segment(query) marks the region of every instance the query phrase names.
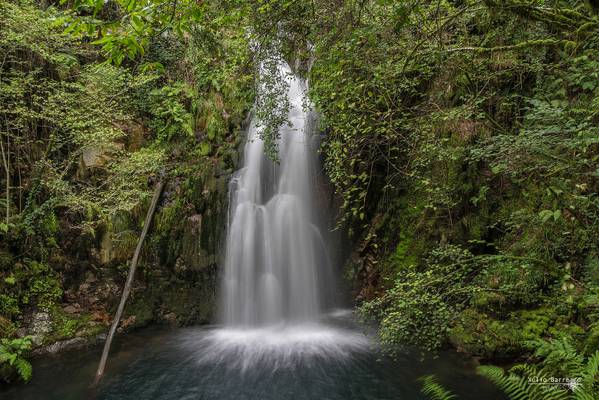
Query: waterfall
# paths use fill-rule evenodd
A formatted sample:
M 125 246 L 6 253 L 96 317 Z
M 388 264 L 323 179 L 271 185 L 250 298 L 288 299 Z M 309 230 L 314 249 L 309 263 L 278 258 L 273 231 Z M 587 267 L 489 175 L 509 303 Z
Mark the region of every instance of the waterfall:
M 215 329 L 191 331 L 181 338 L 180 346 L 203 366 L 207 365 L 242 372 L 301 368 L 314 360 L 335 362 L 350 359 L 355 354 L 369 351 L 371 343 L 365 334 L 355 329 L 350 312 L 330 309 L 334 302 L 336 290 L 334 272 L 329 261 L 324 232 L 327 211 L 315 205 L 319 166 L 316 149 L 319 137 L 314 133 L 315 117 L 306 95 L 306 82 L 292 73 L 288 65 L 280 62 L 275 72 L 265 67 L 260 73 L 277 73 L 286 80 L 286 88 L 269 99 L 285 103 L 288 122 L 279 128 L 277 142 L 278 162 L 273 162 L 265 153 L 265 144 L 261 137 L 261 124 L 255 116 L 249 125 L 242 166 L 232 177 L 229 188 L 229 209 L 224 266 L 220 296 L 221 326 Z
M 306 96 L 306 82 L 293 74 L 286 64 L 281 63 L 278 68 L 287 81 L 288 123 L 280 127 L 277 142 L 278 162 L 271 161 L 264 152 L 264 143 L 260 136 L 260 124 L 255 118 L 251 121 L 247 134 L 242 168 L 233 176 L 230 185 L 229 217 L 221 298 L 222 318 L 226 327 L 257 327 L 285 323 L 308 322 L 318 320 L 326 303 L 322 288 L 333 288 L 326 249 L 318 222 L 319 214 L 314 206 L 315 150 L 311 144 L 313 132 L 313 113 L 309 108 Z
M 256 115 L 249 125 L 242 166 L 232 177 L 229 189 L 229 212 L 220 302 L 222 327 L 203 333 L 192 334 L 181 344 L 195 355 L 200 365 L 223 365 L 230 369 L 244 371 L 286 368 L 294 368 L 316 359 L 345 360 L 355 353 L 367 351 L 370 345 L 368 338 L 361 332 L 354 330 L 352 323 L 345 313 L 325 311 L 332 306 L 336 290 L 334 272 L 329 261 L 324 232 L 326 212 L 315 205 L 319 165 L 317 154 L 318 135 L 314 132 L 315 114 L 310 108 L 306 92 L 306 82 L 292 73 L 288 65 L 280 62 L 275 72 L 264 67 L 260 73 L 276 73 L 286 81 L 286 89 L 269 98 L 285 103 L 288 122 L 279 128 L 276 145 L 278 162 L 273 162 L 265 153 L 265 144 L 261 137 L 261 125 Z

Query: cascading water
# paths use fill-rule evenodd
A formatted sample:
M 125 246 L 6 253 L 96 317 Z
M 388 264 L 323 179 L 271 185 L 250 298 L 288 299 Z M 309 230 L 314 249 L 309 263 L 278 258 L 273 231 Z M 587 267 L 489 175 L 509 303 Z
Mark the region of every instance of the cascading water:
M 331 304 L 335 286 L 327 251 L 318 221 L 323 213 L 314 206 L 317 163 L 313 130 L 314 115 L 308 105 L 305 81 L 293 75 L 287 65 L 279 62 L 278 72 L 287 82 L 283 100 L 288 106 L 288 123 L 279 128 L 277 143 L 279 163 L 274 163 L 265 153 L 265 145 L 260 136 L 260 126 L 255 117 L 248 130 L 243 165 L 230 182 L 230 202 L 224 270 L 221 293 L 221 314 L 223 327 L 197 337 L 191 335 L 185 345 L 191 348 L 198 342 L 203 350 L 199 357 L 200 364 L 216 364 L 243 369 L 258 364 L 262 367 L 303 364 L 307 357 L 338 358 L 369 348 L 370 341 L 360 332 L 331 323 L 331 315 L 324 312 Z
M 244 164 L 232 180 L 230 190 L 230 218 L 227 236 L 225 266 L 222 294 L 224 323 L 228 326 L 261 326 L 285 322 L 314 321 L 320 316 L 324 302 L 320 287 L 332 287 L 333 282 L 327 282 L 329 265 L 321 233 L 316 223 L 316 213 L 313 206 L 313 150 L 311 145 L 312 115 L 310 110 L 306 110 L 305 83 L 299 78 L 292 75 L 288 67 L 280 65 L 282 75 L 287 77 L 289 110 L 288 116 L 289 124 L 280 127 L 280 138 L 277 143 L 279 164 L 275 164 L 265 155 L 264 144 L 259 135 L 259 128 L 255 120 L 250 124 L 245 150 Z

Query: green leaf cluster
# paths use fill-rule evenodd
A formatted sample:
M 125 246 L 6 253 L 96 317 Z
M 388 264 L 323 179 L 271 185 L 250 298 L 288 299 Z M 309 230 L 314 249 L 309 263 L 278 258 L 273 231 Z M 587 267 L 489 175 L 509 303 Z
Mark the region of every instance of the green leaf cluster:
M 26 382 L 30 380 L 32 375 L 32 367 L 30 362 L 25 357 L 27 353 L 31 348 L 32 342 L 31 337 L 26 337 L 14 339 L 0 339 L 0 376 L 3 380 L 10 381 L 15 373 L 21 379 Z

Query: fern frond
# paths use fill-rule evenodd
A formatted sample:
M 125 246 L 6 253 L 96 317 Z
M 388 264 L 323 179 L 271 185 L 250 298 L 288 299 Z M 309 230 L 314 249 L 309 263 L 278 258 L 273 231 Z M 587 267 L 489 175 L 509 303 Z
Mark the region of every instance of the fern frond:
M 527 382 L 522 378 L 515 375 L 506 375 L 501 368 L 494 366 L 481 366 L 477 368 L 477 373 L 488 379 L 508 395 L 512 400 L 526 400 L 530 399 L 529 387 L 527 386 Z
M 450 400 L 457 399 L 457 396 L 448 390 L 438 383 L 437 378 L 433 375 L 422 376 L 419 380 L 422 384 L 422 388 L 421 392 L 427 396 L 432 400 Z
M 577 350 L 568 337 L 560 337 L 548 341 L 543 339 L 527 342 L 528 345 L 535 348 L 535 356 L 543 359 L 541 363 L 543 367 L 540 372 L 550 375 L 561 374 L 571 376 L 578 376 L 585 367 L 585 361 L 583 356 L 577 352 Z
M 585 367 L 578 375 L 582 379 L 580 385 L 574 389 L 573 399 L 578 400 L 594 400 L 599 398 L 599 391 L 597 390 L 597 386 L 599 375 L 599 351 L 596 351 L 593 355 L 588 358 Z
M 554 386 L 532 385 L 528 384 L 531 388 L 532 398 L 542 400 L 570 400 L 570 393 L 566 390 Z
M 595 400 L 597 399 L 596 395 L 593 394 L 585 391 L 578 391 L 578 390 L 574 392 L 573 396 L 573 400 Z
M 528 378 L 519 376 L 514 374 L 506 374 L 501 368 L 493 366 L 481 366 L 477 368 L 477 372 L 489 380 L 497 386 L 513 400 L 568 400 L 568 392 L 553 386 L 537 385 L 529 383 Z M 534 367 L 517 366 L 512 369 L 531 372 L 535 371 Z
M 0 364 L 1 364 L 8 361 L 11 357 L 11 353 L 4 346 L 0 345 Z
M 26 382 L 30 380 L 32 375 L 32 366 L 28 361 L 23 358 L 17 358 L 14 364 L 15 367 L 17 371 L 23 380 Z
M 583 383 L 591 385 L 595 384 L 597 380 L 597 376 L 599 373 L 599 351 L 596 351 L 588 360 L 585 368 L 582 374 Z
M 539 373 L 537 368 L 536 365 L 532 364 L 517 364 L 511 368 L 510 372 L 526 377 L 533 376 L 538 376 Z

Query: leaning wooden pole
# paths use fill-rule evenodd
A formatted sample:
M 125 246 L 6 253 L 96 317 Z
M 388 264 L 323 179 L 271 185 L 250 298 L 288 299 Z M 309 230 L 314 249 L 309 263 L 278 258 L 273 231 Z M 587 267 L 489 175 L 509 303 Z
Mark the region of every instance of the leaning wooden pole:
M 113 338 L 123 313 L 126 301 L 130 293 L 137 265 L 144 240 L 149 228 L 153 215 L 164 185 L 164 180 L 160 180 L 155 189 L 151 203 L 146 216 L 141 234 L 131 262 L 127 278 L 123 290 L 121 298 L 104 346 L 101 358 L 96 374 L 94 384 L 98 383 L 103 375 L 109 352 Z

